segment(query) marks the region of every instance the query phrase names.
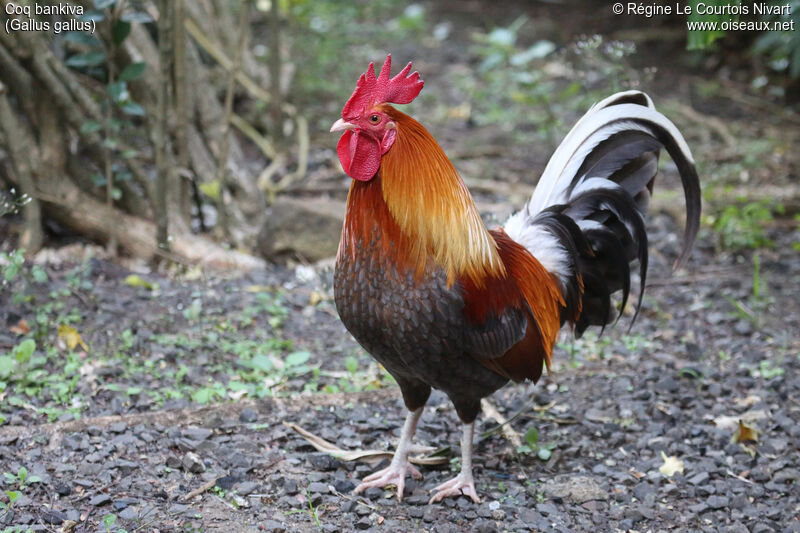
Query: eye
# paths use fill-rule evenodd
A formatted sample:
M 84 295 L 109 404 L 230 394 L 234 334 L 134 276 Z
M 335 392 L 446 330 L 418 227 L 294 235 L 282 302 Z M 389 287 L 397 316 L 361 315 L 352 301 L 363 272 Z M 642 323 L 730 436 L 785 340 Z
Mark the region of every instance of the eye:
M 369 122 L 373 124 L 377 124 L 379 123 L 381 119 L 379 115 L 375 114 L 373 114 L 368 118 Z

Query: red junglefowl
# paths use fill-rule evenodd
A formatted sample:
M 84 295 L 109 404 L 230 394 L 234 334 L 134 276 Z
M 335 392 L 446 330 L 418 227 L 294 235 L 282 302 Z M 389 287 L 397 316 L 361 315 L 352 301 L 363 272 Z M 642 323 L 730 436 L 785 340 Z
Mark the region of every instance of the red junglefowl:
M 365 478 L 355 491 L 394 484 L 401 500 L 406 474 L 422 477 L 408 461 L 411 440 L 432 387 L 447 393 L 463 423 L 461 473 L 435 489 L 431 502 L 462 494 L 479 503 L 472 475 L 472 439 L 481 400 L 510 381 L 537 380 L 549 364 L 556 335 L 565 322 L 580 336 L 588 326 L 604 326 L 613 319 L 610 295 L 620 290 L 623 310 L 630 290 L 630 262 L 638 261 L 641 300 L 648 262 L 647 237 L 644 220 L 657 171 L 658 151 L 665 147 L 678 168 L 685 193 L 687 216 L 683 247 L 677 265 L 687 258 L 699 226 L 700 194 L 698 178 L 690 151 L 676 127 L 655 109 L 649 96 L 636 90 L 618 93 L 593 106 L 568 134 L 549 161 L 528 204 L 501 228 L 487 230 L 461 177 L 434 138 L 419 122 L 388 104 L 410 104 L 424 85 L 410 64 L 390 79 L 391 55 L 377 76 L 371 63 L 330 131 L 343 133 L 336 150 L 344 170 L 352 179 L 334 277 L 335 304 L 343 323 L 361 345 L 396 379 L 409 412 L 391 465 Z

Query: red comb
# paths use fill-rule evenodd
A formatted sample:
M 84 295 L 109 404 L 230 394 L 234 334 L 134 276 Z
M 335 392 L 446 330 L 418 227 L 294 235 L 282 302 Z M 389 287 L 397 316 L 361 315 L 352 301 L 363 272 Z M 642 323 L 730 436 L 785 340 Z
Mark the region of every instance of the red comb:
M 419 73 L 415 72 L 409 75 L 412 65 L 411 61 L 395 76 L 390 79 L 391 65 L 391 54 L 388 54 L 379 76 L 375 76 L 374 63 L 370 63 L 365 73 L 361 76 L 353 93 L 343 108 L 342 117 L 346 120 L 351 120 L 363 113 L 366 108 L 379 103 L 386 103 L 407 104 L 414 100 L 420 92 L 424 84 L 419 78 Z

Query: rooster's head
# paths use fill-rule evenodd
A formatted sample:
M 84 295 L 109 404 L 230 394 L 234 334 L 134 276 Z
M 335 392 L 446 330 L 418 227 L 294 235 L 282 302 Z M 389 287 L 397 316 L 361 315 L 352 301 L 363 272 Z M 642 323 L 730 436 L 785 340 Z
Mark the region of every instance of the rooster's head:
M 368 181 L 374 177 L 380 166 L 381 158 L 391 147 L 395 140 L 397 132 L 397 124 L 389 116 L 387 103 L 406 104 L 414 100 L 424 86 L 417 71 L 409 75 L 412 65 L 410 63 L 394 77 L 390 78 L 391 64 L 391 55 L 388 55 L 379 75 L 375 75 L 374 64 L 370 63 L 365 73 L 361 76 L 353 93 L 342 110 L 342 117 L 333 124 L 331 131 L 345 131 L 336 148 L 344 171 L 353 178 L 362 181 Z

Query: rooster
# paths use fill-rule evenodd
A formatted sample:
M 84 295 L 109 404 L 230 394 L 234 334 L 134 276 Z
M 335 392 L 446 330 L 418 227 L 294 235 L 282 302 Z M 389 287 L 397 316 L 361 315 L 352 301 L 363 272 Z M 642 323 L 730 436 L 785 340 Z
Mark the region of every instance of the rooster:
M 436 487 L 430 503 L 463 494 L 480 503 L 472 473 L 473 426 L 483 399 L 510 381 L 537 380 L 549 365 L 557 333 L 566 322 L 579 337 L 589 325 L 604 327 L 613 319 L 611 294 L 621 291 L 620 314 L 631 291 L 631 262 L 639 263 L 639 305 L 645 284 L 648 256 L 644 218 L 653 189 L 660 149 L 665 148 L 678 167 L 685 195 L 687 213 L 683 247 L 675 266 L 685 262 L 698 232 L 700 209 L 699 182 L 690 150 L 676 127 L 655 109 L 649 96 L 639 91 L 620 92 L 594 105 L 569 133 L 548 163 L 529 202 L 500 228 L 487 230 L 465 184 L 439 144 L 419 122 L 389 104 L 410 104 L 424 85 L 410 63 L 392 78 L 390 54 L 377 76 L 371 62 L 330 131 L 343 133 L 336 148 L 343 170 L 352 178 L 334 276 L 335 303 L 342 322 L 355 338 L 398 382 L 408 413 L 390 466 L 365 478 L 354 491 L 394 485 L 401 500 L 407 475 L 423 477 L 408 461 L 412 438 L 432 388 L 441 390 L 450 398 L 463 425 L 461 471 L 456 477 Z

